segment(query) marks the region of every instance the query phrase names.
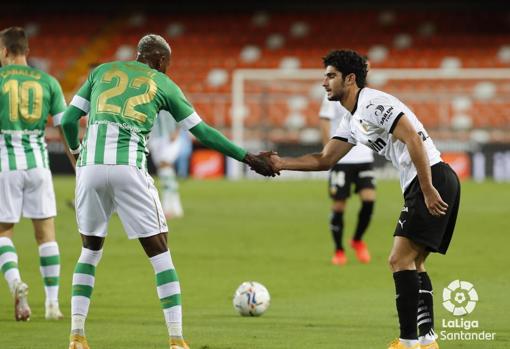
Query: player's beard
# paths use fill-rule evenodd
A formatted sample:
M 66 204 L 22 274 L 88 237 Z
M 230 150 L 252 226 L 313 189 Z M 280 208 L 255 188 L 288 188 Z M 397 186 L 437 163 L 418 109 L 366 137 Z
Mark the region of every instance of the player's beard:
M 341 101 L 345 94 L 343 88 L 340 88 L 337 94 L 336 92 L 335 94 L 334 90 L 331 90 L 332 93 L 331 94 L 328 98 L 329 101 Z
M 331 89 L 331 96 L 329 97 L 328 98 L 329 101 L 339 101 L 341 102 L 345 95 L 346 86 L 345 85 L 345 80 L 342 80 L 341 86 L 339 86 L 336 92 L 335 89 Z

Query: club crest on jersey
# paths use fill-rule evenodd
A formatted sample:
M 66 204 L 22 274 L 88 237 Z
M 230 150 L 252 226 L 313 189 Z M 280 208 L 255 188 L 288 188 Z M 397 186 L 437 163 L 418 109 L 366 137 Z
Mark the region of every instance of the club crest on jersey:
M 362 133 L 367 134 L 369 133 L 368 125 L 366 124 L 361 120 L 356 120 L 359 122 L 354 122 L 354 123 L 357 127 Z
M 379 104 L 376 108 L 375 106 L 375 110 L 374 112 L 376 116 L 380 116 L 384 111 L 384 106 L 380 105 Z

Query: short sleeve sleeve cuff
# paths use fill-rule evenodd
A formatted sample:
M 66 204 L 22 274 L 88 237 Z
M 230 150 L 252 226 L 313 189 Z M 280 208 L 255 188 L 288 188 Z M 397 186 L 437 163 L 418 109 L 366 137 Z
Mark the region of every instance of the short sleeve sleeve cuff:
M 62 117 L 64 113 L 65 112 L 60 112 L 60 113 L 53 115 L 53 126 L 56 127 L 60 125 L 61 123 Z
M 72 100 L 71 103 L 73 106 L 81 110 L 86 113 L 89 113 L 90 109 L 90 102 L 84 98 L 78 95 L 75 95 Z
M 199 124 L 202 120 L 199 115 L 195 112 L 189 115 L 189 116 L 178 122 L 179 127 L 183 128 L 188 130 L 194 127 Z

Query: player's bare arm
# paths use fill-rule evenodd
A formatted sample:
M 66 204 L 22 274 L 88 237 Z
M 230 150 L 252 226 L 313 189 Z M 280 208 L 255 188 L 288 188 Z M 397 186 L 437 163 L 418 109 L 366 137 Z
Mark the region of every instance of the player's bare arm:
M 273 166 L 276 170 L 313 171 L 324 171 L 328 170 L 332 167 L 344 156 L 349 152 L 353 145 L 347 142 L 335 139 L 331 139 L 325 146 L 321 152 L 308 154 L 298 157 L 285 157 L 281 158 L 276 155 L 272 155 L 271 159 Z
M 393 136 L 404 143 L 405 143 L 409 152 L 411 159 L 416 167 L 418 179 L 423 193 L 426 205 L 430 213 L 435 216 L 445 215 L 448 206 L 442 199 L 440 195 L 434 187 L 432 183 L 432 179 L 429 161 L 424 147 L 422 137 L 418 134 L 413 126 L 405 115 L 403 115 L 398 122 L 393 131 Z

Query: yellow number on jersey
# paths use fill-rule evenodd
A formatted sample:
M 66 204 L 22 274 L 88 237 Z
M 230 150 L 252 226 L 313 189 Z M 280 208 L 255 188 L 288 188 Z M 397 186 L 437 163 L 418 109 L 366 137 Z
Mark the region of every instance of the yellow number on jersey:
M 18 80 L 8 80 L 3 86 L 3 92 L 9 94 L 9 116 L 11 121 L 18 121 L 19 117 L 20 117 L 29 122 L 34 122 L 41 118 L 42 114 L 43 94 L 43 89 L 39 82 L 35 81 L 25 81 L 20 84 Z M 30 111 L 30 95 L 32 95 L 31 112 Z
M 110 113 L 123 116 L 143 123 L 146 119 L 147 115 L 141 112 L 134 110 L 136 106 L 149 103 L 156 97 L 157 87 L 153 80 L 147 77 L 138 77 L 131 81 L 129 85 L 129 79 L 127 74 L 119 70 L 110 70 L 105 73 L 102 78 L 101 82 L 112 82 L 113 78 L 117 77 L 117 85 L 101 93 L 98 98 L 97 109 L 97 113 Z M 140 89 L 144 84 L 148 87 L 146 92 L 131 97 L 126 100 L 122 108 L 119 105 L 106 103 L 110 99 L 116 97 L 122 94 L 126 91 L 128 85 L 133 88 Z

